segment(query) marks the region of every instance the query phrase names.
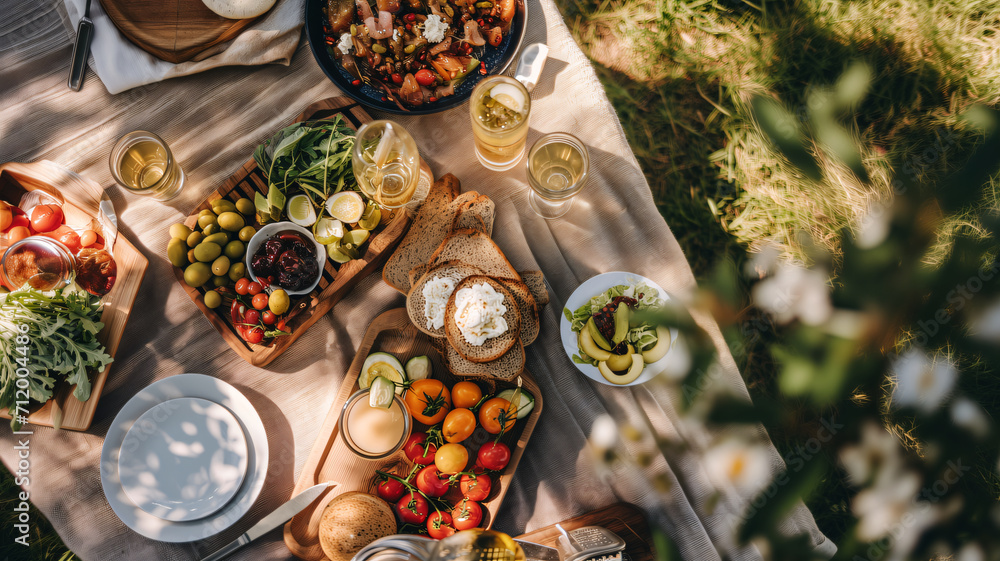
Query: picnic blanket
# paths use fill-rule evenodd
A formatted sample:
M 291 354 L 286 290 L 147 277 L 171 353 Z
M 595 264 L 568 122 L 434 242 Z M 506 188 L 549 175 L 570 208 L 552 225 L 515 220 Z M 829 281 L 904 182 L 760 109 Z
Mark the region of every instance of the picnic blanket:
M 231 350 L 178 285 L 164 256 L 169 224 L 180 221 L 249 157 L 255 146 L 316 100 L 340 94 L 319 69 L 303 42 L 288 66 L 226 67 L 139 87 L 111 96 L 91 72 L 81 92 L 66 89 L 72 34 L 65 28 L 62 0 L 9 0 L 0 29 L 0 161 L 54 160 L 105 185 L 118 211 L 120 229 L 149 259 L 149 267 L 92 426 L 85 434 L 35 427 L 31 442 L 31 498 L 82 560 L 193 560 L 230 541 L 287 499 L 369 321 L 382 311 L 403 305 L 403 298 L 372 274 L 280 357 L 263 370 L 246 364 Z M 467 105 L 433 116 L 393 117 L 411 132 L 435 174 L 454 173 L 465 187 L 490 195 L 498 203 L 494 239 L 518 269 L 541 269 L 553 298 L 542 314 L 541 336 L 527 351 L 527 368 L 536 375 L 546 405 L 494 527 L 512 534 L 538 528 L 620 500 L 638 504 L 677 541 L 685 560 L 758 559 L 762 556 L 753 546 L 738 547 L 728 537 L 750 499 L 732 490 L 716 500 L 700 455 L 716 436 L 683 420 L 665 386 L 609 387 L 583 377 L 561 350 L 558 328 L 563 302 L 582 281 L 604 271 L 624 270 L 650 277 L 675 295 L 691 290 L 696 282 L 679 245 L 659 213 L 614 112 L 590 64 L 574 42 L 552 0 L 528 0 L 530 17 L 525 43 L 546 42 L 552 56 L 533 95 L 529 143 L 548 132 L 567 131 L 586 141 L 591 157 L 591 179 L 568 215 L 552 222 L 537 217 L 526 204 L 527 188 L 523 167 L 502 174 L 482 168 L 473 154 Z M 172 545 L 149 540 L 128 529 L 115 517 L 101 490 L 98 460 L 104 435 L 121 406 L 144 386 L 165 377 L 189 372 L 209 374 L 235 385 L 256 406 L 268 430 L 271 456 L 265 489 L 250 512 L 230 529 L 208 540 Z M 116 188 L 107 165 L 110 148 L 118 137 L 137 128 L 155 131 L 169 143 L 188 176 L 182 195 L 163 204 Z M 648 428 L 659 436 L 684 439 L 690 446 L 667 457 L 657 451 L 643 470 L 618 470 L 608 481 L 599 476 L 586 441 L 597 416 L 611 414 L 619 421 L 648 419 Z M 697 317 L 720 349 L 718 382 L 745 396 L 746 388 L 716 324 L 708 317 Z M 783 532 L 808 534 L 814 548 L 828 556 L 836 549 L 818 530 L 810 513 L 800 504 L 782 526 Z M 291 558 L 277 530 L 233 557 L 257 560 Z M 0 428 L 0 458 L 9 469 L 16 465 L 15 437 Z M 650 451 L 648 440 L 627 443 L 628 452 Z M 659 474 L 672 484 L 656 491 L 648 481 Z M 770 447 L 771 469 L 782 466 L 778 453 Z

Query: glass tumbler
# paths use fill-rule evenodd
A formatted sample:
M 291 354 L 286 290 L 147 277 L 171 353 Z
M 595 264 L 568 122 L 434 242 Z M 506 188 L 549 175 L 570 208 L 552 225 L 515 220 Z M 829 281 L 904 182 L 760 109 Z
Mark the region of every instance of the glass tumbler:
M 529 187 L 529 205 L 540 216 L 547 219 L 554 219 L 562 216 L 570 210 L 574 197 L 585 185 L 588 178 L 589 168 L 589 155 L 585 145 L 575 136 L 565 133 L 551 133 L 542 137 L 534 143 L 529 152 L 527 164 L 527 172 Z
M 184 184 L 185 174 L 174 157 L 168 145 L 156 134 L 146 131 L 134 131 L 120 138 L 112 149 L 110 157 L 110 166 L 113 178 L 119 185 L 134 194 L 148 196 L 160 201 L 172 199 L 179 194 Z
M 472 92 L 470 100 L 470 110 L 477 158 L 483 166 L 489 169 L 500 171 L 513 168 L 521 160 L 525 149 L 531 103 L 529 92 L 521 82 L 509 77 L 500 75 L 489 77 L 481 81 Z

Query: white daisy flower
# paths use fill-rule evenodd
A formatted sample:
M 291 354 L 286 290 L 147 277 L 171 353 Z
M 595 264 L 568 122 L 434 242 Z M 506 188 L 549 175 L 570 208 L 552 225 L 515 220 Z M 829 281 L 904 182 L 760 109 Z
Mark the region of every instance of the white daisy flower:
M 974 401 L 965 397 L 962 397 L 955 400 L 951 407 L 950 411 L 952 420 L 956 425 L 968 430 L 975 436 L 979 438 L 984 438 L 989 434 L 990 426 L 990 421 L 981 407 Z
M 830 316 L 833 311 L 827 277 L 823 272 L 793 264 L 784 264 L 779 266 L 775 274 L 756 284 L 752 291 L 753 299 L 758 306 L 772 314 L 778 323 L 786 324 L 798 318 L 804 323 L 810 325 L 818 325 L 824 323 Z
M 713 446 L 706 451 L 704 458 L 707 475 L 710 483 L 719 491 L 732 487 L 746 493 L 753 493 L 762 489 L 769 483 L 771 476 L 770 462 L 766 450 L 757 444 L 733 438 L 729 438 Z
M 880 202 L 871 206 L 866 213 L 860 220 L 856 226 L 854 235 L 856 245 L 862 249 L 870 249 L 875 247 L 882 243 L 888 235 L 892 216 L 891 209 Z
M 932 361 L 925 352 L 917 348 L 911 348 L 893 362 L 891 373 L 895 383 L 891 400 L 896 407 L 913 407 L 926 414 L 931 413 L 941 406 L 951 391 L 958 377 L 958 373 L 954 365 L 944 357 L 938 357 Z
M 902 462 L 899 443 L 895 436 L 880 425 L 870 421 L 861 428 L 861 440 L 858 444 L 844 447 L 840 453 L 840 460 L 848 474 L 851 481 L 858 486 L 863 484 L 880 472 L 895 472 L 900 469 Z

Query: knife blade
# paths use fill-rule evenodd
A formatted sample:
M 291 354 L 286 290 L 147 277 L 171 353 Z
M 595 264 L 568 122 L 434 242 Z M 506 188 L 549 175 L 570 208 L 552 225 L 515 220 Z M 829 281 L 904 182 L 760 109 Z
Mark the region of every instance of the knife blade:
M 539 544 L 516 539 L 514 541 L 520 545 L 525 554 L 527 561 L 559 561 L 559 554 L 557 549 Z
M 250 543 L 261 536 L 282 525 L 311 503 L 334 482 L 325 482 L 313 486 L 298 494 L 263 518 L 246 532 L 230 543 L 219 550 L 204 558 L 200 561 L 219 561 L 244 546 Z
M 74 91 L 79 91 L 82 87 L 83 79 L 85 74 L 87 62 L 89 56 L 90 46 L 94 33 L 94 24 L 89 16 L 91 0 L 87 0 L 84 13 L 79 22 L 77 38 L 73 50 L 70 75 L 68 81 L 68 87 Z

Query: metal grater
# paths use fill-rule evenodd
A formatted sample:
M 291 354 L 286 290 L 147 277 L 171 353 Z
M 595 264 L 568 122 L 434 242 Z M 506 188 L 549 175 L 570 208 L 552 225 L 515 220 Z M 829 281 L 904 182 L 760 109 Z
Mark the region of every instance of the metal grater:
M 563 535 L 559 537 L 557 544 L 561 557 L 561 561 L 626 561 L 624 554 L 626 543 L 619 536 L 607 529 L 599 526 L 588 526 L 576 529 L 567 533 L 561 526 L 556 525 Z
M 453 553 L 459 559 L 466 559 L 470 561 L 515 561 L 517 558 L 516 553 L 506 548 L 498 547 L 484 548 L 476 547 L 472 544 L 468 544 L 460 550 Z

